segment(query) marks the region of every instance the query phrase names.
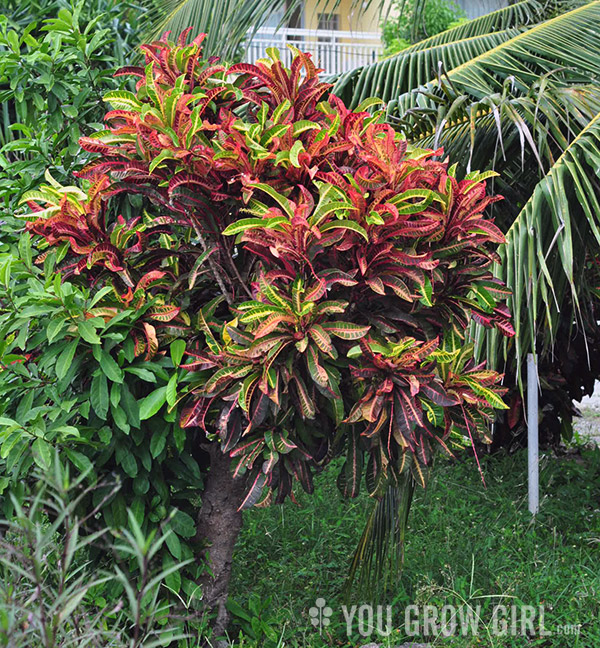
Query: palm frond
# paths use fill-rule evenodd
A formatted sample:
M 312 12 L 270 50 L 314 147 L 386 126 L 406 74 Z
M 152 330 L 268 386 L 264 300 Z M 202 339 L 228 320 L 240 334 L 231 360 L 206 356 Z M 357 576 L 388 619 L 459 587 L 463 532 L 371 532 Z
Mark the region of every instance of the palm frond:
M 551 9 L 549 3 L 536 0 L 523 0 L 463 23 L 423 40 L 407 49 L 415 51 L 435 47 L 452 42 L 463 40 L 512 28 L 529 26 L 547 18 Z
M 387 102 L 425 83 L 436 76 L 441 61 L 445 70 L 451 69 L 509 40 L 523 29 L 548 17 L 548 7 L 535 0 L 524 0 L 460 25 L 423 40 L 388 58 L 350 71 L 340 76 L 336 81 L 333 92 L 354 108 L 367 97 L 376 96 Z
M 148 38 L 155 38 L 167 30 L 177 35 L 187 28 L 192 27 L 193 35 L 206 32 L 207 36 L 203 44 L 203 50 L 206 56 L 216 55 L 225 60 L 234 60 L 239 54 L 248 33 L 264 24 L 269 16 L 286 7 L 286 0 L 212 0 L 144 0 L 149 10 L 145 18 L 145 30 Z
M 473 59 L 445 73 L 446 84 L 454 88 L 456 94 L 469 96 L 473 100 L 481 100 L 502 91 L 508 82 L 513 94 L 526 94 L 531 86 L 543 76 L 550 74 L 558 81 L 565 83 L 588 83 L 597 82 L 600 72 L 600 2 L 596 1 L 539 24 Z M 444 90 L 441 76 L 391 102 L 388 106 L 388 116 L 392 118 L 420 109 L 435 110 L 444 100 Z
M 574 324 L 581 321 L 580 298 L 584 290 L 585 270 L 591 256 L 596 258 L 600 250 L 600 114 L 599 112 L 557 160 L 542 181 L 538 183 L 529 199 L 506 234 L 507 243 L 500 251 L 503 262 L 498 271 L 513 292 L 510 305 L 515 319 L 518 366 L 525 353 L 535 350 L 537 337 L 546 350 L 553 345 L 559 317 Z
M 336 95 L 343 99 L 353 109 L 368 97 L 375 96 L 387 102 L 413 89 L 426 83 L 441 70 L 450 70 L 512 39 L 520 32 L 513 28 L 505 30 L 441 44 L 425 49 L 419 48 L 414 50 L 410 48 L 394 56 L 346 73 L 337 80 L 332 91 Z
M 482 170 L 492 169 L 500 173 L 503 179 L 517 188 L 534 186 L 538 178 L 531 184 L 525 183 L 524 173 L 538 173 L 549 167 L 568 145 L 600 110 L 600 87 L 590 84 L 565 86 L 554 84 L 552 78 L 545 77 L 533 84 L 525 96 L 514 95 L 508 83 L 501 92 L 473 102 L 468 95 L 456 95 L 452 87 L 444 86 L 445 100 L 435 108 L 411 110 L 396 122 L 398 128 L 407 134 L 413 144 L 423 148 L 443 147 L 446 155 L 457 161 L 461 170 L 468 173 L 473 167 Z
M 353 557 L 345 587 L 346 595 L 354 588 L 372 598 L 384 594 L 387 586 L 392 585 L 391 579 L 399 575 L 404 557 L 404 542 L 410 509 L 414 493 L 415 485 L 410 469 L 403 472 L 401 484 L 391 480 L 383 495 L 373 506 Z

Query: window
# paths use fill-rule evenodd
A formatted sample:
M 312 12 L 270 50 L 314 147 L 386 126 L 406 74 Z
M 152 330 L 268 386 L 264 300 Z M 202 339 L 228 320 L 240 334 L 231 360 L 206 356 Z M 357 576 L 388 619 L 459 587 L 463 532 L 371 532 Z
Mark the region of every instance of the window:
M 340 29 L 340 15 L 332 13 L 320 13 L 318 17 L 318 29 L 320 30 L 335 31 Z

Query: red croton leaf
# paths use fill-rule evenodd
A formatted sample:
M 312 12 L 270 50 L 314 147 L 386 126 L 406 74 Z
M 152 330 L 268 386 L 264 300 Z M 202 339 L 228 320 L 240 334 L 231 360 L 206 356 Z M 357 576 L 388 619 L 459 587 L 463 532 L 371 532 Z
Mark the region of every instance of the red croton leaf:
M 202 57 L 202 34 L 188 43 L 189 29 L 174 42 L 167 36 L 141 47 L 145 63 L 120 69 L 116 75 L 132 77 L 131 89 L 107 93 L 106 130 L 82 138 L 79 145 L 96 156 L 79 173 L 88 191 L 51 185 L 24 196 L 32 211 L 27 228 L 65 255 L 59 270 L 101 295 L 92 312 L 115 321 L 124 310 L 135 315 L 130 330 L 135 358 L 168 359 L 173 340 L 186 341 L 185 388 L 180 423 L 183 428 L 199 428 L 232 457 L 234 474 L 247 480 L 242 507 L 291 496 L 295 479 L 310 493 L 313 473 L 340 454 L 346 454 L 338 485 L 347 497 L 357 496 L 366 463 L 367 488 L 378 495 L 389 476 L 410 469 L 415 480 L 424 483 L 434 448 L 449 452 L 445 440 L 452 430 L 482 440 L 496 408 L 502 408 L 500 375 L 475 365 L 467 328 L 472 320 L 508 336 L 515 335 L 505 301 L 510 293 L 492 273 L 504 235 L 486 212 L 499 197 L 488 194 L 486 174 L 460 179 L 441 150 L 411 149 L 380 113 L 349 109 L 322 79 L 309 53 L 296 52 L 288 69 L 279 59 L 226 66 Z M 514 425 L 518 407 L 514 402 L 508 424 Z

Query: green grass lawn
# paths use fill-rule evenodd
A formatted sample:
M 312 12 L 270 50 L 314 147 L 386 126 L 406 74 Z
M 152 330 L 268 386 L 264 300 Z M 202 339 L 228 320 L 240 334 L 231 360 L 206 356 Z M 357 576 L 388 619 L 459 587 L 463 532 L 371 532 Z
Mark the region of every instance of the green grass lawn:
M 231 596 L 240 607 L 235 618 L 253 640 L 245 639 L 240 645 L 304 647 L 335 646 L 360 646 L 374 641 L 390 647 L 410 640 L 460 648 L 475 646 L 544 646 L 578 648 L 600 646 L 600 451 L 582 450 L 580 456 L 543 456 L 540 469 L 542 509 L 535 521 L 527 511 L 526 453 L 481 458 L 487 489 L 483 485 L 473 458 L 458 462 L 440 461 L 434 470 L 427 491 L 418 490 L 412 507 L 407 538 L 404 569 L 394 595 L 383 602 L 392 606 L 393 633 L 389 637 L 361 636 L 355 615 L 349 638 L 342 606 L 345 602 L 341 593 L 349 563 L 371 504 L 367 496 L 344 502 L 337 490 L 333 470 L 318 477 L 314 496 L 300 495 L 298 507 L 293 503 L 247 512 L 235 562 Z M 479 634 L 444 638 L 406 636 L 405 607 L 409 605 L 452 605 L 465 611 L 481 605 Z M 491 636 L 493 606 L 515 604 L 545 607 L 544 627 L 552 636 L 540 637 L 537 617 L 535 635 Z M 330 622 L 321 635 L 310 623 L 309 610 L 320 596 L 332 610 Z M 348 608 L 366 602 L 358 593 L 348 601 Z M 578 635 L 571 632 L 580 623 Z

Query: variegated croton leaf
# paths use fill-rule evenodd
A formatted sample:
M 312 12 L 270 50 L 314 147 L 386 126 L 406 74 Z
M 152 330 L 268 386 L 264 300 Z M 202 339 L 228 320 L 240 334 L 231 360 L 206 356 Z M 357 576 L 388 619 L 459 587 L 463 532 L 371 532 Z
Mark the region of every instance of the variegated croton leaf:
M 139 311 L 139 322 L 133 331 L 135 354 L 150 359 L 166 352 L 172 340 L 184 340 L 186 379 L 170 387 L 169 405 L 181 408 L 181 425 L 216 443 L 232 457 L 236 476 L 246 475 L 248 489 L 244 506 L 286 499 L 296 480 L 310 492 L 313 474 L 339 454 L 347 456 L 338 480 L 343 494 L 355 497 L 365 474 L 368 492 L 377 495 L 406 469 L 423 485 L 434 451 L 450 452 L 458 439 L 486 438 L 496 408 L 503 408 L 501 375 L 475 364 L 468 329 L 472 321 L 512 336 L 505 288 L 490 271 L 503 236 L 485 210 L 499 198 L 486 194 L 487 173 L 458 178 L 441 151 L 412 149 L 368 103 L 350 111 L 320 78 L 309 55 L 298 52 L 287 70 L 275 54 L 256 65 L 239 64 L 229 68 L 201 56 L 201 36 L 186 45 L 186 34 L 175 43 L 164 39 L 142 47 L 146 66 L 123 69 L 119 74 L 134 81 L 130 88 L 107 93 L 106 129 L 79 141 L 84 149 L 99 154 L 80 174 L 83 188 L 62 187 L 54 181 L 25 197 L 32 210 L 28 227 L 52 246 L 61 245 L 62 271 L 103 291 L 97 307 L 105 317 L 117 317 L 124 308 Z M 135 196 L 136 213 L 122 216 L 122 206 Z

